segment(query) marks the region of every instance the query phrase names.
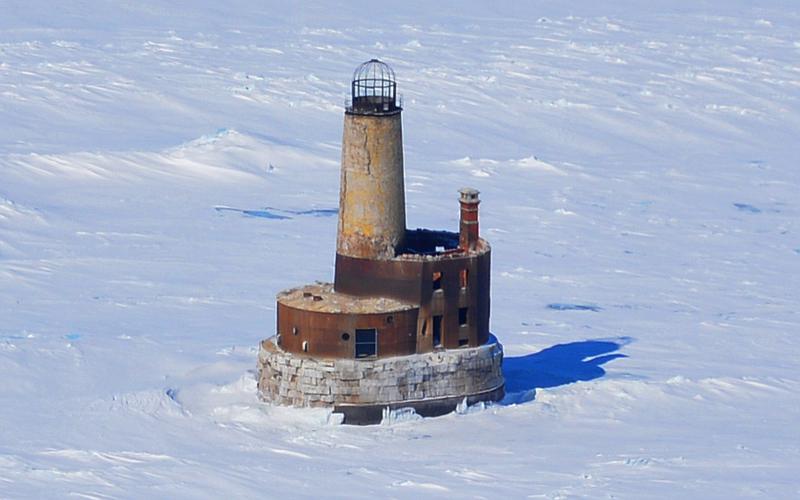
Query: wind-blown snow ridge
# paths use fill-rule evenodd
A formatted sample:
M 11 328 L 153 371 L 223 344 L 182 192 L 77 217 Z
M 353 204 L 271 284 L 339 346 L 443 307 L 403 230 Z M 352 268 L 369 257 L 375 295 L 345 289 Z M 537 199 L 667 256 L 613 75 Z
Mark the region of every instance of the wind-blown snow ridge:
M 569 175 L 564 170 L 539 159 L 534 156 L 513 160 L 502 161 L 489 159 L 474 159 L 466 157 L 450 162 L 454 165 L 462 166 L 472 168 L 471 172 L 473 176 L 480 177 L 487 177 L 493 175 L 498 169 L 512 167 L 529 169 L 564 176 Z
M 4 197 L 0 197 L 0 220 L 8 222 L 18 219 L 22 219 L 28 222 L 42 222 L 42 219 L 36 210 L 22 206 Z

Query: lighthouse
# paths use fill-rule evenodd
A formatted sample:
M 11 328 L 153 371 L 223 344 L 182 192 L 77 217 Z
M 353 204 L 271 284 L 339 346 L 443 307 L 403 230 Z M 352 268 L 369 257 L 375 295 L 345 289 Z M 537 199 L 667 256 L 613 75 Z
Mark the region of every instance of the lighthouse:
M 457 201 L 460 217 L 459 232 L 406 228 L 401 109 L 394 70 L 375 58 L 357 66 L 351 81 L 351 97 L 344 113 L 340 182 L 340 194 L 334 282 L 305 285 L 280 292 L 277 296 L 277 332 L 261 342 L 258 361 L 258 386 L 260 399 L 282 405 L 328 407 L 343 415 L 345 424 L 376 424 L 389 411 L 410 407 L 425 417 L 451 412 L 458 404 L 500 400 L 504 394 L 502 345 L 489 332 L 491 247 L 479 234 L 479 191 L 461 187 Z

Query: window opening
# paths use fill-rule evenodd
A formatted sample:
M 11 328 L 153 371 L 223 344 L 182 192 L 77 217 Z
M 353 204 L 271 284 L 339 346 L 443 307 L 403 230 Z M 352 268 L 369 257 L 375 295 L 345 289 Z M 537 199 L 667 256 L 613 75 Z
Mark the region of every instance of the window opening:
M 343 334 L 342 332 L 341 339 L 344 341 L 349 341 L 350 339 L 350 334 L 346 332 L 344 332 Z
M 461 307 L 463 308 L 459 308 L 459 322 L 460 326 L 467 326 L 468 324 L 468 308 L 466 307 Z
M 433 343 L 434 347 L 440 347 L 442 340 L 442 315 L 433 316 Z
M 423 321 L 423 322 L 421 330 L 421 334 L 422 336 L 426 336 L 427 332 L 427 320 Z
M 468 345 L 469 341 L 469 339 L 467 338 L 461 338 L 463 339 L 459 339 L 459 346 L 462 347 Z
M 302 344 L 302 348 L 303 352 L 308 352 L 308 341 L 303 341 Z
M 374 329 L 356 329 L 355 334 L 355 354 L 357 358 L 369 357 L 377 355 L 377 330 L 373 328 Z
M 465 289 L 468 285 L 469 272 L 468 269 L 464 269 L 460 271 L 460 286 Z
M 443 274 L 444 273 L 436 271 L 438 272 L 433 272 L 432 279 L 432 284 L 433 290 L 440 290 L 442 287 L 442 280 Z

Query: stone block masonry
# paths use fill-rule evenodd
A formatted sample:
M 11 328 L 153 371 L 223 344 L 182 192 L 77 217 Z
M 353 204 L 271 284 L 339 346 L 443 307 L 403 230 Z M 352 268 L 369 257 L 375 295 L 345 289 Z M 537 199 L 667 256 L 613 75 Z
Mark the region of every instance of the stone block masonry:
M 436 415 L 450 411 L 465 398 L 470 402 L 500 399 L 503 394 L 504 381 L 502 373 L 503 347 L 498 343 L 490 343 L 477 347 L 446 350 L 389 358 L 367 359 L 319 359 L 285 352 L 276 345 L 273 337 L 262 342 L 258 362 L 258 388 L 261 399 L 283 405 L 314 407 L 332 407 L 345 413 L 345 423 L 371 423 L 383 408 L 415 407 L 422 414 Z

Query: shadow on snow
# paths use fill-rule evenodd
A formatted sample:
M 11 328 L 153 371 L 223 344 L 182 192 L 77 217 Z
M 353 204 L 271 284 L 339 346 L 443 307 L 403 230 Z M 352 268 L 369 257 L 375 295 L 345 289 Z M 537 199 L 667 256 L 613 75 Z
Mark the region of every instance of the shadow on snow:
M 576 382 L 593 380 L 606 375 L 602 365 L 614 359 L 628 357 L 624 354 L 614 352 L 633 341 L 628 336 L 619 338 L 588 340 L 556 345 L 531 354 L 515 357 L 505 357 L 503 364 L 503 371 L 505 379 L 506 396 L 501 403 L 506 404 L 520 403 L 534 399 L 536 389 L 551 388 Z

